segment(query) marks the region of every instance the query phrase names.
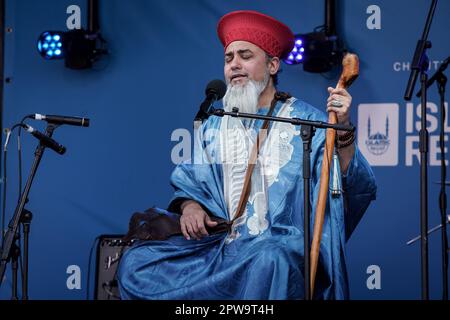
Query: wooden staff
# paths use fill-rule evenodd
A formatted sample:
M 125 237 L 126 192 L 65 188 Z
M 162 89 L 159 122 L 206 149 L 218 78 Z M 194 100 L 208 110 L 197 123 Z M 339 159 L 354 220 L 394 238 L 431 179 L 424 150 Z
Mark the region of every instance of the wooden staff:
M 310 273 L 311 285 L 311 297 L 313 297 L 314 287 L 318 261 L 324 218 L 329 186 L 330 165 L 332 160 L 332 156 L 334 148 L 336 131 L 333 129 L 327 129 L 326 138 L 322 163 L 322 168 L 320 180 L 320 187 L 317 205 L 316 209 L 313 236 L 310 255 L 311 265 Z M 342 63 L 343 69 L 336 88 L 342 88 L 347 89 L 351 84 L 359 75 L 359 61 L 357 55 L 348 53 L 344 57 Z M 337 124 L 337 116 L 334 111 L 330 111 L 329 114 L 328 122 L 332 124 Z

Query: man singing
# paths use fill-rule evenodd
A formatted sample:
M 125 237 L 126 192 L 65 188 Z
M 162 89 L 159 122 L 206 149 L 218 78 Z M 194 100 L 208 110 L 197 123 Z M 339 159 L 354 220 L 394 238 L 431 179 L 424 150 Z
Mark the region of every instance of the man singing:
M 162 241 L 141 241 L 126 252 L 121 261 L 118 274 L 120 292 L 123 299 L 304 299 L 304 276 L 303 179 L 302 172 L 303 148 L 299 127 L 286 123 L 228 117 L 210 116 L 200 128 L 196 138 L 196 148 L 193 160 L 177 165 L 171 177 L 171 184 L 176 189 L 167 211 L 160 209 L 161 213 L 176 213 L 180 215 L 181 234 Z M 223 16 L 219 21 L 217 31 L 224 48 L 224 74 L 228 89 L 222 101 L 227 112 L 237 108 L 241 112 L 320 121 L 327 121 L 326 114 L 300 100 L 278 91 L 276 86 L 280 62 L 294 47 L 294 35 L 288 27 L 273 18 L 255 11 L 236 11 Z M 354 143 L 354 133 L 338 132 L 336 149 L 339 160 L 337 171 L 331 173 L 332 183 L 343 186 L 338 196 L 328 196 L 314 294 L 314 299 L 346 299 L 349 295 L 343 247 L 376 194 L 375 178 L 368 164 Z M 312 140 L 311 165 L 311 207 L 316 208 L 326 131 L 318 128 Z M 339 124 L 350 124 L 351 95 L 345 90 L 329 88 L 327 110 L 336 112 Z M 218 218 L 231 222 L 229 232 L 213 232 Z M 252 155 L 257 155 L 252 162 Z

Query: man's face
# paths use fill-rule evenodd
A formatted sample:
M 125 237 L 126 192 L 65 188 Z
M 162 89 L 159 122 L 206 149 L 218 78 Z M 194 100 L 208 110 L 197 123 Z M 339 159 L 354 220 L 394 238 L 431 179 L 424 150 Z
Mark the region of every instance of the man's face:
M 242 86 L 246 84 L 249 79 L 259 82 L 263 81 L 267 72 L 268 66 L 266 54 L 261 48 L 247 41 L 234 41 L 226 47 L 225 56 L 224 73 L 227 84 L 235 85 L 237 84 Z

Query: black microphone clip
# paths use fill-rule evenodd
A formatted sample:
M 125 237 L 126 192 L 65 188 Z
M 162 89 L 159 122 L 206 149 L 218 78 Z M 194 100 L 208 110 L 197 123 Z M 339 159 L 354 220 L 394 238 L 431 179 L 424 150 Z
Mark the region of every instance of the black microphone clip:
M 444 87 L 447 80 L 447 78 L 443 72 L 445 71 L 450 62 L 450 57 L 449 55 L 442 63 L 436 72 L 433 76 L 429 78 L 426 84 L 426 89 L 428 89 L 436 80 L 440 86 L 442 83 Z M 422 88 L 417 92 L 416 97 L 420 98 L 422 94 Z
M 50 137 L 44 134 L 30 126 L 26 124 L 24 124 L 24 129 L 31 134 L 40 141 L 41 144 L 53 150 L 59 154 L 61 155 L 65 153 L 66 152 L 66 148 L 60 144 Z

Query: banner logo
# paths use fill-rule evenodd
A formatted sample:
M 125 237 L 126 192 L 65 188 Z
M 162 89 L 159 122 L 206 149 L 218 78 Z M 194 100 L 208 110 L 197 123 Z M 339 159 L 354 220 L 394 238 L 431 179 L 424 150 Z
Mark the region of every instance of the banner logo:
M 396 166 L 398 163 L 398 142 L 399 130 L 398 126 L 399 120 L 399 108 L 398 104 L 390 103 L 382 104 L 360 104 L 358 107 L 358 138 L 360 150 L 371 165 L 376 166 Z

